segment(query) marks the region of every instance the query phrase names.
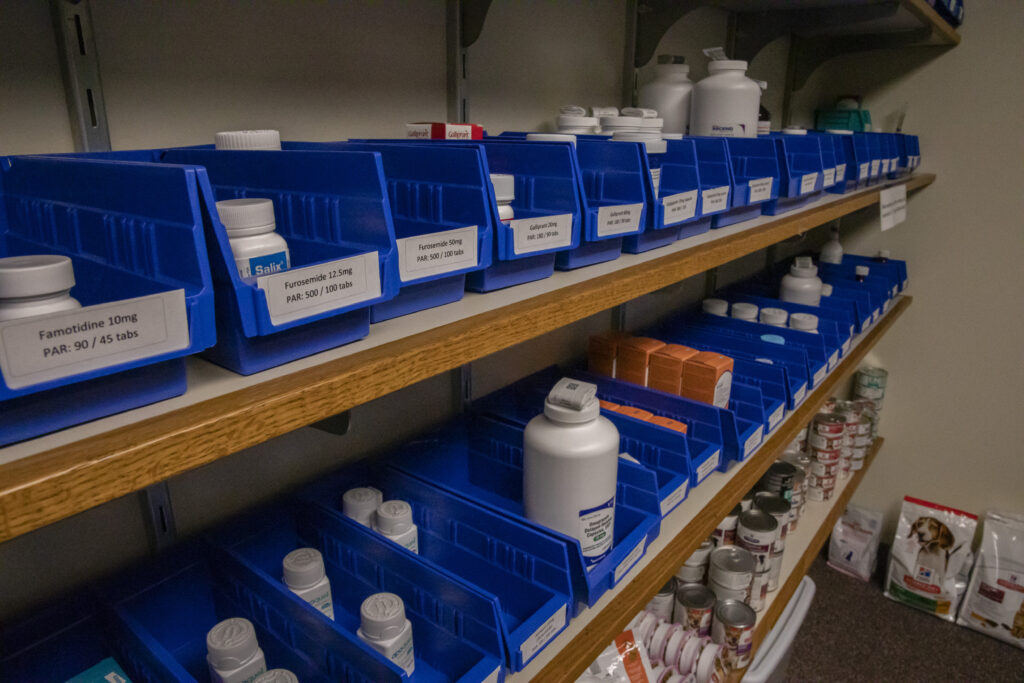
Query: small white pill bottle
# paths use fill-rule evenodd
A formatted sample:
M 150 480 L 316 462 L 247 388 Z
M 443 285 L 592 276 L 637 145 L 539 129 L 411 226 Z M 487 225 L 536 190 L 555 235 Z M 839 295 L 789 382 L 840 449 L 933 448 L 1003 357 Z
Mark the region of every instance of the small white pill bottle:
M 404 603 L 398 595 L 384 592 L 371 595 L 362 602 L 360 609 L 360 625 L 356 635 L 378 652 L 403 669 L 409 676 L 413 674 L 415 666 L 412 625 L 405 615 Z
M 813 306 L 819 306 L 822 289 L 822 281 L 817 275 L 818 269 L 810 257 L 796 257 L 788 273 L 781 279 L 779 299 L 786 302 L 803 304 Z
M 268 671 L 260 675 L 254 679 L 253 683 L 299 683 L 298 677 L 288 669 L 277 668 Z
M 728 317 L 729 303 L 723 299 L 713 298 L 707 298 L 702 301 L 702 308 L 703 312 L 721 317 Z
M 757 322 L 759 315 L 759 309 L 757 305 L 744 302 L 732 303 L 731 310 L 731 317 L 737 319 L 753 322 Z
M 290 267 L 289 249 L 287 243 L 277 232 L 272 200 L 263 198 L 240 198 L 220 201 L 216 203 L 218 213 L 227 233 L 239 275 L 244 278 L 252 278 L 284 271 Z
M 245 618 L 229 618 L 217 624 L 208 632 L 206 640 L 208 654 L 207 658 L 212 682 L 217 683 L 249 683 L 259 675 L 266 671 L 265 656 L 259 646 L 253 624 Z
M 377 509 L 383 501 L 383 495 L 381 491 L 373 487 L 358 487 L 347 490 L 342 496 L 343 513 L 348 517 L 367 527 L 372 527 L 373 520 Z
M 515 217 L 514 209 L 511 205 L 515 198 L 515 176 L 508 174 L 490 174 L 490 180 L 494 188 L 495 197 L 498 207 L 499 218 L 501 222 L 507 224 L 512 221 Z
M 330 583 L 326 575 L 322 554 L 314 548 L 299 548 L 287 554 L 282 563 L 284 582 L 291 591 L 329 618 L 334 619 L 333 603 Z
M 382 503 L 376 510 L 373 527 L 376 531 L 393 541 L 418 554 L 418 531 L 416 526 L 413 522 L 411 506 L 407 502 L 400 500 L 390 500 Z
M 281 150 L 280 134 L 278 130 L 266 129 L 258 130 L 223 131 L 215 134 L 215 149 L 220 150 Z
M 0 322 L 80 308 L 80 303 L 69 294 L 75 283 L 72 262 L 68 257 L 57 255 L 27 255 L 0 258 Z

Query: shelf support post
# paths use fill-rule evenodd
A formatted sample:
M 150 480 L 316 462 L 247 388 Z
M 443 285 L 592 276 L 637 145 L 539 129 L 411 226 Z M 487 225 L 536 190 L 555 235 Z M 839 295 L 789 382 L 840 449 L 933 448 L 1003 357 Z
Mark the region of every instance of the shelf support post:
M 91 19 L 91 3 L 87 0 L 72 3 L 67 0 L 50 0 L 51 14 L 58 47 L 58 59 L 62 73 L 71 128 L 76 151 L 109 151 L 111 147 L 98 59 Z
M 154 553 L 164 550 L 175 542 L 177 536 L 175 519 L 169 489 L 167 482 L 163 481 L 149 486 L 142 490 L 140 495 L 147 530 Z

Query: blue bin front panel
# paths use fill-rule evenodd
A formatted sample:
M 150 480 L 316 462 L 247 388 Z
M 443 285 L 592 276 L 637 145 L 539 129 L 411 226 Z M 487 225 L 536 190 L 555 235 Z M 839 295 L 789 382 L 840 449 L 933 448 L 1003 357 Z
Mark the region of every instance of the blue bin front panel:
M 814 135 L 789 135 L 773 133 L 770 139 L 774 140 L 782 181 L 778 198 L 788 198 L 793 199 L 811 195 L 823 189 L 823 164 L 820 144 Z
M 732 166 L 734 185 L 731 207 L 737 208 L 767 201 L 778 197 L 781 180 L 781 174 L 773 143 L 769 137 L 759 138 L 725 138 Z
M 583 237 L 588 241 L 596 241 L 640 233 L 644 229 L 646 217 L 645 176 L 649 185 L 650 172 L 645 163 L 645 153 L 639 143 L 610 142 L 581 139 L 576 143 L 575 148 L 582 179 L 582 187 L 587 204 L 588 218 Z M 628 213 L 627 219 L 618 221 L 614 218 L 604 216 L 619 213 Z
M 700 216 L 705 217 L 726 212 L 732 207 L 732 194 L 734 182 L 728 150 L 724 138 L 689 137 L 684 139 L 692 141 L 695 148 L 701 187 L 700 208 Z

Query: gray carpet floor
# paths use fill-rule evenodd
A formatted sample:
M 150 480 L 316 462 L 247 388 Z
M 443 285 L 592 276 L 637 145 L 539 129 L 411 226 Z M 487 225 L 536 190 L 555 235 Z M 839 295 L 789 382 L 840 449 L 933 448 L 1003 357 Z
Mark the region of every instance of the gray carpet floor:
M 818 557 L 808 573 L 818 586 L 813 603 L 794 644 L 787 680 L 794 682 L 843 681 L 898 682 L 1024 682 L 1024 650 L 887 599 L 882 593 L 880 582 L 864 583 L 828 568 L 823 557 Z

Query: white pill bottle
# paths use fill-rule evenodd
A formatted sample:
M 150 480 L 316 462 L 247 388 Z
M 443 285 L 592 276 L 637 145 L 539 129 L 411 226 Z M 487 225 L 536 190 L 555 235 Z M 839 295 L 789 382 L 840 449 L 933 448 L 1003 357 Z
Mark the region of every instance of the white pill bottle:
M 736 60 L 712 60 L 708 65 L 709 75 L 694 86 L 692 97 L 692 110 L 690 120 L 690 134 L 698 136 L 757 137 L 761 92 L 760 85 L 745 75 L 748 62 Z
M 614 512 L 620 439 L 616 427 L 600 414 L 596 385 L 563 377 L 552 389 L 545 401 L 544 413 L 530 420 L 524 434 L 524 503 L 526 516 L 536 522 L 579 540 L 585 562 L 589 568 L 611 552 L 614 535 Z
M 638 95 L 639 106 L 656 110 L 663 120 L 663 132 L 684 134 L 688 131 L 693 83 L 688 79 L 689 67 L 682 56 L 670 55 L 659 55 L 655 71 L 655 79 L 640 88 Z

